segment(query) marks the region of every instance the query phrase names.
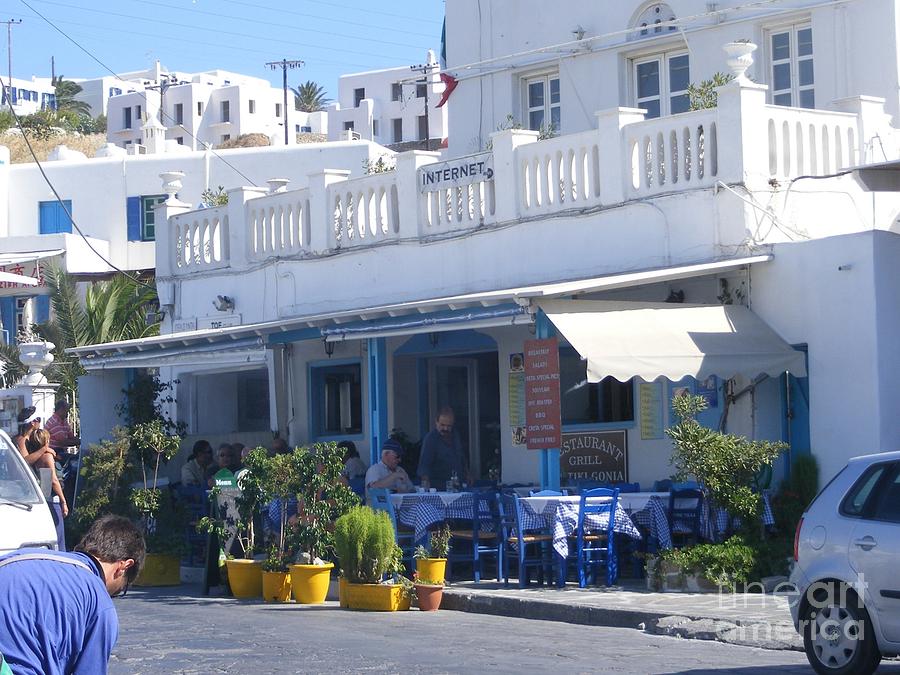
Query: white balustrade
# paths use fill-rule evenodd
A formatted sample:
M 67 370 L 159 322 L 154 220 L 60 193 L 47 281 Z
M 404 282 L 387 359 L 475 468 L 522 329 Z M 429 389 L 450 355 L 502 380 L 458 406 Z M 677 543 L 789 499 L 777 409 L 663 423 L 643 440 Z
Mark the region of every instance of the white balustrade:
M 765 105 L 765 115 L 768 146 L 769 174 L 774 177 L 787 178 L 803 175 L 828 175 L 859 163 L 859 144 L 857 134 L 858 119 L 856 114 Z
M 495 185 L 493 180 L 482 180 L 473 183 L 423 192 L 420 197 L 421 211 L 425 227 L 422 233 L 426 235 L 450 231 L 469 229 L 491 222 L 495 219 L 496 203 Z M 466 157 L 460 157 L 459 162 L 464 163 Z
M 718 173 L 718 147 L 716 109 L 686 113 L 634 123 L 625 127 L 625 141 L 630 164 L 627 192 L 632 197 L 651 195 L 659 193 L 708 187 L 714 184 Z
M 229 240 L 227 207 L 220 207 L 187 212 L 176 216 L 170 220 L 173 236 L 174 252 L 173 271 L 187 272 L 214 269 L 227 266 L 229 261 L 228 240 Z
M 270 257 L 290 256 L 309 250 L 310 234 L 310 220 L 309 189 L 279 192 L 249 200 L 246 205 L 247 251 L 249 260 L 260 260 Z
M 517 176 L 519 183 L 520 212 L 525 215 L 553 212 L 572 208 L 593 206 L 600 203 L 601 189 L 599 178 L 601 156 L 600 137 L 596 129 L 591 131 L 557 137 L 523 145 L 516 149 Z
M 370 245 L 398 237 L 400 224 L 398 199 L 395 170 L 339 182 L 327 187 L 328 202 L 331 206 L 333 217 L 330 226 L 330 243 L 332 248 L 348 248 Z

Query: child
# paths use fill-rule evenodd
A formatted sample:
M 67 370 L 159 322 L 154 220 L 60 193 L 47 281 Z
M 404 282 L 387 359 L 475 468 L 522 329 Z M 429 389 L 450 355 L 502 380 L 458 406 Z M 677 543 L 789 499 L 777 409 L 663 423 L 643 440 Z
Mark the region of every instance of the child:
M 53 454 L 49 447 L 50 435 L 48 431 L 39 428 L 31 431 L 26 438 L 26 448 L 30 454 L 40 452 L 44 453 L 33 465 L 33 469 L 36 471 L 41 468 L 49 468 L 51 471 L 53 492 L 59 499 L 63 517 L 67 517 L 68 513 L 68 507 L 61 484 L 57 476 Z

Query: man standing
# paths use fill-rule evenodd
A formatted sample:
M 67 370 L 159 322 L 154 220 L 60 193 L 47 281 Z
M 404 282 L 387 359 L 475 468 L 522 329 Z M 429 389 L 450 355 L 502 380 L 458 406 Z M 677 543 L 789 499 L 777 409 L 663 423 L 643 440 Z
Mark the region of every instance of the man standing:
M 117 516 L 104 516 L 92 525 L 74 552 L 65 553 L 43 549 L 21 549 L 0 559 L 0 654 L 16 675 L 63 675 L 71 673 L 106 673 L 109 658 L 118 636 L 118 619 L 111 597 L 124 593 L 140 572 L 145 559 L 145 545 L 139 530 L 127 519 Z
M 67 449 L 72 446 L 80 446 L 81 441 L 74 433 L 68 421 L 68 417 L 71 407 L 67 400 L 61 399 L 56 402 L 53 414 L 47 420 L 44 427 L 50 435 L 50 447 L 55 453 L 57 458 L 56 463 L 57 474 L 62 482 L 67 503 L 73 506 L 74 502 L 75 473 L 71 463 L 72 456 L 68 454 Z
M 402 451 L 402 447 L 399 442 L 391 437 L 385 441 L 382 448 L 381 461 L 368 468 L 365 477 L 365 483 L 368 502 L 368 489 L 373 488 L 386 488 L 401 492 L 411 492 L 414 487 L 407 473 L 399 464 Z
M 460 481 L 467 480 L 467 464 L 460 437 L 454 432 L 454 413 L 452 408 L 445 406 L 439 410 L 435 423 L 435 428 L 426 435 L 423 440 L 418 468 L 418 473 L 422 486 L 427 488 L 433 485 L 441 490 L 454 473 Z

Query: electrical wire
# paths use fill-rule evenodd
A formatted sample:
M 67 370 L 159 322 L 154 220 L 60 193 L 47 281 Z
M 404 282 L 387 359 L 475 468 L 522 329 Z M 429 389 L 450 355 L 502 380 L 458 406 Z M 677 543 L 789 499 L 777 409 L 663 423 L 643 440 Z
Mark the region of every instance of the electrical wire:
M 43 178 L 51 190 L 56 199 L 68 217 L 69 221 L 91 251 L 112 269 L 138 284 L 156 292 L 156 287 L 143 281 L 119 268 L 101 254 L 94 246 L 78 225 L 44 169 L 33 148 L 26 130 L 21 124 L 20 118 L 14 109 L 11 96 L 6 97 L 8 107 L 25 142 L 27 147 Z M 0 86 L 3 90 L 7 90 L 6 84 L 0 75 Z

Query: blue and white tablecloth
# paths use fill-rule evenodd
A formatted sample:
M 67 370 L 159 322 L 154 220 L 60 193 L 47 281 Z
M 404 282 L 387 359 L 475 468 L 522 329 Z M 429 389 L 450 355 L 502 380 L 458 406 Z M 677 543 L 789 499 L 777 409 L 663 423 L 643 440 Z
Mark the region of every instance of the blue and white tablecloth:
M 393 506 L 399 523 L 414 529 L 416 543 L 426 543 L 430 526 L 453 519 L 464 519 L 469 520 L 473 519 L 474 493 L 470 492 L 449 493 L 445 492 L 423 493 L 391 494 L 390 499 Z
M 656 540 L 659 549 L 672 549 L 672 540 L 668 517 L 668 493 L 619 493 L 619 503 L 622 507 L 631 517 L 635 524 L 644 528 L 649 531 L 650 538 Z
M 710 518 L 709 505 L 705 500 L 701 508 L 700 527 L 701 537 L 711 541 L 718 541 L 729 529 L 729 517 L 727 511 L 721 508 L 715 509 L 715 518 Z M 771 493 L 767 491 L 762 493 L 762 500 L 763 504 L 762 519 L 764 525 L 769 528 L 775 524 L 775 520 L 771 505 Z M 740 527 L 740 518 L 735 518 L 732 524 L 734 529 Z

